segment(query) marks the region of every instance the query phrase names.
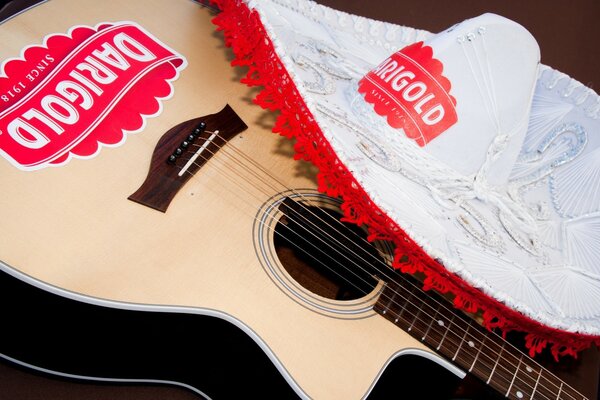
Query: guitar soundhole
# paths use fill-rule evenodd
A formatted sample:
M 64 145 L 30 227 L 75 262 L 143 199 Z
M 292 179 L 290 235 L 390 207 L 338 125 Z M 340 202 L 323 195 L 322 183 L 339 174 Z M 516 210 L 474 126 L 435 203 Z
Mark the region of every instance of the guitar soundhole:
M 283 266 L 295 281 L 313 293 L 334 300 L 351 300 L 363 297 L 374 289 L 377 283 L 370 273 L 370 267 L 364 264 L 369 260 L 379 258 L 375 248 L 367 242 L 366 232 L 355 225 L 339 222 L 342 215 L 339 210 L 309 205 L 303 205 L 296 216 L 283 215 L 275 227 L 274 243 L 277 255 Z M 366 254 L 366 260 L 362 260 L 358 253 Z M 297 216 L 303 211 L 303 217 Z
M 388 243 L 368 243 L 366 231 L 355 225 L 341 222 L 340 201 L 311 190 L 292 190 L 276 195 L 263 205 L 256 216 L 253 235 L 257 257 L 274 284 L 292 299 L 308 309 L 330 317 L 348 319 L 364 318 L 375 314 L 373 307 L 383 286 L 378 277 L 385 275 L 381 270 L 389 268 L 393 250 Z

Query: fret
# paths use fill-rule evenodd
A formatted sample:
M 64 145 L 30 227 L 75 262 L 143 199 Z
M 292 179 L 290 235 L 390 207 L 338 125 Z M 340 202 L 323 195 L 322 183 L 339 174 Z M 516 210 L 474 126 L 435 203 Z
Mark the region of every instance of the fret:
M 560 398 L 560 397 L 564 383 L 562 382 L 561 382 L 558 393 L 556 399 L 559 400 Z
M 454 319 L 455 316 L 453 314 L 450 320 L 443 335 L 441 340 L 436 348 L 438 351 L 441 348 L 448 333 L 451 329 Z
M 428 329 L 423 336 L 422 339 L 427 339 L 426 342 L 430 347 L 434 348 L 444 355 L 449 358 L 453 356 L 454 352 L 458 349 L 460 336 L 452 329 L 456 329 L 461 333 L 460 321 L 466 326 L 465 322 L 458 319 L 458 324 L 455 320 L 456 316 L 452 313 L 448 313 L 448 310 L 438 303 Z
M 459 365 L 465 370 L 469 369 L 471 365 L 475 364 L 475 358 L 477 354 L 479 341 L 476 339 L 477 329 L 469 322 L 465 331 L 465 335 L 463 343 L 461 343 L 461 350 L 457 354 L 456 360 Z
M 382 314 L 386 314 L 388 310 L 390 310 L 393 306 L 395 303 L 394 301 L 398 293 L 396 289 L 391 289 L 393 292 L 393 294 L 390 298 L 388 295 L 388 301 L 386 307 L 382 310 Z
M 428 325 L 427 321 L 428 317 L 429 319 L 426 307 L 428 307 L 427 303 L 423 301 L 416 300 L 418 307 L 413 304 L 415 303 L 411 301 L 406 307 L 406 314 L 410 315 L 412 320 L 406 331 L 416 338 L 422 337 L 427 330 Z
M 423 341 L 425 340 L 430 331 L 432 326 L 434 323 L 439 312 L 439 304 L 438 307 L 435 311 L 435 315 L 431 316 L 430 324 L 429 322 L 427 329 L 423 335 L 421 339 Z
M 506 397 L 517 400 L 526 399 L 544 399 L 553 400 L 551 399 L 562 400 L 588 399 L 580 393 L 561 382 L 554 385 L 542 386 L 542 383 L 536 388 L 535 395 L 532 392 L 532 386 L 528 386 L 521 383 L 519 386 L 515 381 L 515 385 L 511 389 L 510 393 L 506 395 Z
M 505 347 L 505 341 L 496 335 L 490 334 L 486 335 L 480 329 L 474 332 L 480 337 L 476 344 L 477 352 L 469 370 L 479 378 L 494 388 L 501 393 L 506 392 L 510 386 L 513 376 L 513 371 L 519 358 L 511 354 Z
M 566 400 L 575 400 L 573 399 L 582 400 L 590 400 L 585 396 L 579 392 L 575 389 L 561 381 L 561 383 L 559 387 L 559 393 L 557 397 L 557 399 Z
M 379 312 L 389 320 L 406 331 L 407 327 L 413 320 L 411 313 L 407 311 L 409 306 L 412 305 L 412 299 L 413 295 L 412 291 L 406 291 L 406 289 L 400 286 L 393 286 L 388 284 L 382 293 L 381 298 L 389 297 L 389 290 L 394 292 L 393 298 L 399 300 L 393 301 L 388 301 L 386 308 L 380 310 L 377 303 L 375 306 L 375 310 Z M 406 292 L 405 294 L 401 292 Z
M 485 337 L 482 342 L 481 342 L 475 357 L 469 369 L 469 372 L 471 372 L 475 366 L 482 349 L 485 342 Z
M 444 337 L 447 336 L 448 332 L 449 319 L 440 311 L 435 317 L 432 328 L 427 334 L 428 339 L 427 343 L 431 348 L 442 349 L 441 344 Z M 451 340 L 446 340 L 447 346 L 443 348 L 440 352 L 444 355 L 448 356 L 448 350 L 453 350 L 445 348 L 451 346 Z
M 519 370 L 522 363 L 523 357 L 523 355 L 522 354 L 519 358 L 519 362 L 517 366 L 516 372 L 514 373 L 509 387 L 505 395 L 505 397 L 508 397 L 513 386 L 516 378 L 519 373 Z
M 561 380 L 556 377 L 551 373 L 540 366 L 536 365 L 527 365 L 525 369 L 521 368 L 511 392 L 511 398 L 520 399 L 568 399 L 581 398 L 581 394 L 577 394 L 577 397 L 565 396 L 561 397 L 564 387 Z
M 420 304 L 416 314 L 414 314 L 414 316 L 410 325 L 407 330 L 410 332 L 415 324 L 419 318 L 419 314 L 421 314 L 421 307 L 424 305 Z
M 457 357 L 462 346 L 465 341 L 467 334 L 468 336 L 468 332 L 470 325 L 469 323 L 464 331 L 464 334 L 456 351 L 452 358 L 453 361 L 456 360 L 456 356 Z
M 453 315 L 453 318 L 447 320 L 448 323 L 444 334 L 440 340 L 436 349 L 447 358 L 450 359 L 455 353 L 459 348 L 463 330 L 460 325 L 465 323 L 459 318 L 455 319 Z
M 383 289 L 378 302 L 374 306 L 374 310 L 384 316 L 390 311 L 395 303 L 393 301 L 394 298 L 398 293 L 395 288 L 393 288 L 386 284 Z M 393 291 L 394 295 L 390 297 L 389 291 Z M 385 305 L 381 303 L 381 299 L 385 299 Z
M 502 338 L 494 334 L 490 334 L 490 338 L 493 343 L 488 345 L 489 348 L 492 348 L 495 354 L 494 365 L 486 382 L 496 389 L 500 393 L 507 392 L 513 383 L 513 378 L 516 381 L 515 377 L 519 368 L 523 354 L 519 352 Z
M 445 300 L 426 295 L 416 286 L 403 287 L 395 282 L 389 282 L 384 289 L 374 309 L 396 325 L 453 361 L 464 370 L 470 372 L 508 398 L 515 400 L 546 399 L 569 400 L 586 398 L 512 346 L 499 336 L 484 329 L 472 321 L 440 303 Z
M 558 386 L 558 393 L 556 399 L 567 400 L 586 400 L 587 398 L 576 390 L 567 384 L 564 384 L 561 380 Z M 551 377 L 555 378 L 554 376 Z
M 564 386 L 562 381 L 550 372 L 548 370 L 542 369 L 540 381 L 536 392 L 540 398 L 556 399 L 555 398 L 570 400 L 577 399 L 583 399 L 584 396 L 568 386 Z M 559 394 L 559 390 L 562 394 L 562 398 Z
M 430 347 L 434 348 L 442 342 L 442 338 L 446 336 L 448 332 L 448 323 L 449 319 L 447 315 L 448 313 L 447 308 L 444 308 L 441 303 L 433 298 L 430 298 L 426 304 L 427 308 L 423 307 L 423 314 L 427 314 L 429 321 L 427 328 L 420 339 L 426 342 Z
M 415 299 L 420 303 L 414 323 L 406 330 L 413 331 L 412 335 L 418 338 L 420 332 L 420 339 L 432 347 L 440 350 L 442 344 L 446 338 L 451 325 L 450 321 L 456 316 L 452 311 L 444 307 L 443 303 L 430 296 L 426 296 L 428 297 Z M 443 353 L 449 356 L 447 348 L 443 348 Z M 420 323 L 424 318 L 423 330 Z M 448 346 L 451 347 L 451 342 Z
M 406 331 L 409 324 L 413 323 L 413 316 L 409 309 L 410 306 L 413 305 L 412 296 L 412 290 L 409 292 L 403 287 L 393 284 L 387 284 L 379 298 L 382 299 L 391 299 L 390 292 L 394 292 L 394 294 L 396 301 L 386 301 L 385 303 L 379 302 L 374 305 L 374 310 L 379 313 L 399 327 Z
M 508 397 L 515 399 L 534 399 L 533 390 L 539 382 L 539 377 L 541 376 L 542 370 L 538 364 L 530 365 L 533 361 L 529 359 L 524 360 L 522 354 L 521 360 L 515 374 L 516 378 L 510 390 Z M 548 397 L 548 399 L 552 399 L 554 397 Z
M 541 376 L 542 376 L 542 370 L 541 367 L 537 377 L 535 385 L 531 394 L 531 398 L 534 398 L 535 394 L 539 384 Z
M 503 342 L 501 346 L 500 350 L 498 354 L 492 370 L 490 374 L 486 383 L 489 384 L 492 378 L 500 360 L 501 360 L 503 351 L 504 351 L 504 347 L 505 343 Z
M 403 318 L 403 314 L 406 310 L 407 305 L 412 302 L 414 296 L 413 295 L 414 286 L 412 286 L 409 291 L 406 298 L 404 299 L 402 307 L 400 308 L 399 312 L 396 313 L 396 316 L 393 323 L 397 324 L 401 317 L 402 318 Z M 407 321 L 409 320 L 404 319 Z
M 426 299 L 414 298 L 414 292 L 420 290 L 412 285 L 410 291 L 404 288 L 400 291 L 400 287 L 396 288 L 394 285 L 388 284 L 380 296 L 384 301 L 380 302 L 375 306 L 375 310 L 398 326 L 404 329 L 413 336 L 420 339 L 433 347 L 437 345 L 447 333 L 447 319 L 440 311 L 441 304 L 437 303 L 437 309 L 432 306 L 430 301 L 421 301 Z M 402 305 L 390 301 L 390 291 L 393 291 L 397 297 L 402 298 L 407 297 Z

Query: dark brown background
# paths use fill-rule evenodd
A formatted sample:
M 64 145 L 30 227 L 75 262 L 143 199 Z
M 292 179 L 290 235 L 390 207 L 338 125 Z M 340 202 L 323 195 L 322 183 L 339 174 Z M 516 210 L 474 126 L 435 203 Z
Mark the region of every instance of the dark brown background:
M 498 14 L 518 22 L 531 32 L 540 45 L 542 62 L 569 75 L 599 92 L 600 83 L 600 1 L 596 0 L 547 1 L 537 0 L 520 1 L 512 0 L 458 0 L 450 1 L 428 0 L 376 0 L 372 1 L 354 0 L 319 0 L 320 3 L 349 12 L 434 32 L 439 32 L 462 20 L 490 12 Z
M 597 91 L 600 84 L 600 43 L 600 0 L 545 1 L 512 1 L 491 0 L 487 1 L 465 0 L 448 1 L 430 0 L 377 0 L 373 1 L 357 0 L 319 0 L 324 4 L 353 13 L 435 32 L 440 31 L 462 20 L 488 12 L 493 12 L 514 20 L 526 27 L 537 39 L 541 47 L 542 62 L 564 72 Z M 185 400 L 198 398 L 182 388 L 120 386 L 99 384 L 78 383 L 40 376 L 0 362 L 0 400 L 28 399 L 63 400 L 130 399 L 135 400 L 162 399 Z M 593 352 L 589 368 L 589 386 L 597 386 L 597 352 Z M 15 3 L 31 3 L 31 0 L 15 0 L 3 10 L 6 14 L 16 9 Z M 0 0 L 0 7 L 8 2 Z M 398 392 L 401 398 L 401 387 Z

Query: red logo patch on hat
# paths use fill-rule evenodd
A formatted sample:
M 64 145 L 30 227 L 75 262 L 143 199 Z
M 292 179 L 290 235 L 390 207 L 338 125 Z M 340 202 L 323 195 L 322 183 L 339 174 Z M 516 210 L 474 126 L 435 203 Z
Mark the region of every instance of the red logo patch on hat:
M 423 42 L 417 42 L 402 49 L 391 56 L 360 80 L 358 91 L 364 95 L 366 101 L 374 105 L 374 109 L 376 113 L 387 118 L 388 124 L 394 128 L 402 128 L 408 137 L 414 140 L 422 147 L 441 134 L 451 126 L 457 122 L 456 101 L 450 94 L 451 82 L 442 75 L 443 69 L 443 64 L 433 57 L 433 49 L 428 46 L 423 46 Z
M 46 37 L 43 46 L 32 46 L 23 50 L 21 58 L 7 60 L 2 67 L 3 74 L 0 78 L 0 154 L 19 169 L 36 170 L 47 166 L 64 164 L 73 156 L 85 158 L 97 155 L 102 145 L 117 145 L 123 143 L 127 132 L 140 130 L 144 125 L 145 116 L 157 115 L 161 110 L 160 100 L 172 96 L 173 88 L 170 82 L 178 77 L 179 71 L 187 65 L 185 58 L 172 50 L 138 25 L 129 22 L 115 24 L 103 23 L 94 28 L 83 26 L 73 27 L 67 35 L 55 34 Z

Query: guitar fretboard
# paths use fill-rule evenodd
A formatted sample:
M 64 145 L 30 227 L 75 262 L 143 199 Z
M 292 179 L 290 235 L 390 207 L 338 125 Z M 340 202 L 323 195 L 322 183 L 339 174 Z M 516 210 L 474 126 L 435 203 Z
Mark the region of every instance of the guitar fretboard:
M 466 371 L 472 373 L 507 398 L 519 400 L 526 399 L 581 400 L 585 397 L 496 334 L 485 330 L 469 318 L 456 312 L 444 301 L 430 296 L 414 285 L 409 284 L 401 285 L 395 282 L 388 282 L 374 308 L 376 312 L 433 349 Z

